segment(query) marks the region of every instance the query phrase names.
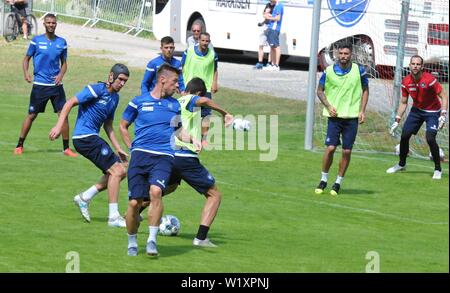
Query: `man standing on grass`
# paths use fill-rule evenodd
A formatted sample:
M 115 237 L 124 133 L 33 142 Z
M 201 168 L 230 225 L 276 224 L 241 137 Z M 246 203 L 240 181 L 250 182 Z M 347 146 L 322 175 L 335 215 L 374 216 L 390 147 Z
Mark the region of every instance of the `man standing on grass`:
M 413 99 L 413 105 L 402 129 L 400 145 L 399 163 L 392 167 L 386 170 L 387 173 L 394 173 L 405 170 L 407 155 L 409 151 L 409 141 L 413 133 L 417 134 L 424 122 L 426 122 L 426 138 L 435 166 L 434 172 L 432 178 L 439 180 L 442 176 L 442 172 L 439 151 L 439 147 L 436 141 L 437 132 L 445 126 L 448 103 L 448 98 L 441 85 L 434 76 L 427 72 L 423 72 L 423 57 L 416 55 L 411 57 L 409 66 L 411 73 L 404 78 L 402 82 L 402 96 L 395 120 L 391 127 L 390 132 L 393 135 L 407 107 L 408 95 Z
M 182 129 L 180 120 L 181 108 L 179 102 L 172 96 L 178 89 L 179 70 L 167 64 L 163 64 L 157 71 L 157 83 L 151 92 L 135 97 L 128 105 L 124 112 L 120 125 L 120 129 L 123 140 L 131 151 L 131 158 L 128 171 L 128 189 L 129 203 L 126 218 L 128 237 L 128 245 L 127 252 L 129 256 L 136 256 L 138 252 L 137 236 L 139 208 L 144 200 L 150 200 L 151 204 L 148 213 L 149 236 L 147 242 L 146 251 L 149 256 L 158 256 L 157 235 L 163 210 L 162 195 L 168 184 L 173 165 L 174 153 L 174 134 L 184 141 L 193 142 L 199 152 L 202 144 L 190 136 Z M 131 123 L 135 123 L 135 136 L 132 142 L 128 129 Z
M 358 126 L 358 122 L 361 124 L 365 122 L 365 113 L 369 95 L 368 80 L 364 67 L 358 65 L 358 64 L 351 62 L 352 49 L 350 45 L 343 44 L 338 47 L 338 63 L 328 66 L 320 79 L 316 94 L 324 106 L 323 115 L 328 117 L 328 125 L 325 143 L 326 147 L 323 157 L 321 179 L 319 184 L 315 190 L 315 194 L 322 194 L 327 185 L 328 177 L 328 173 L 333 161 L 333 157 L 337 146 L 340 145 L 340 138 L 342 135 L 342 157 L 339 164 L 339 169 L 337 178 L 331 189 L 330 194 L 336 196 L 339 192 L 346 171 L 350 163 L 352 148 L 357 134 Z
M 32 79 L 28 71 L 29 67 L 30 59 L 33 58 L 34 74 L 33 88 L 31 93 L 28 114 L 23 123 L 17 145 L 14 151 L 14 155 L 22 155 L 24 142 L 31 128 L 34 121 L 40 112 L 45 112 L 46 105 L 49 100 L 51 101 L 55 112 L 59 115 L 66 101 L 66 97 L 62 83 L 63 77 L 67 70 L 67 44 L 65 39 L 60 37 L 55 34 L 57 23 L 55 14 L 47 14 L 44 19 L 45 34 L 33 37 L 23 61 L 23 71 L 25 80 L 31 84 Z M 62 126 L 63 148 L 64 155 L 71 157 L 78 156 L 69 147 L 69 126 L 67 116 Z
M 64 123 L 73 107 L 79 105 L 78 114 L 73 136 L 73 142 L 77 151 L 97 166 L 104 174 L 98 182 L 85 191 L 75 196 L 74 201 L 79 208 L 82 216 L 87 222 L 91 221 L 88 208 L 89 204 L 96 194 L 108 188 L 109 212 L 108 225 L 112 227 L 126 227 L 124 218 L 120 214 L 118 208 L 118 200 L 120 187 L 120 183 L 126 176 L 127 159 L 128 155 L 120 146 L 114 133 L 113 123 L 115 111 L 119 102 L 119 97 L 118 93 L 128 80 L 130 74 L 128 68 L 122 64 L 115 64 L 111 69 L 106 83 L 97 83 L 86 86 L 82 91 L 72 98 L 64 105 L 57 123 L 53 129 L 49 132 L 49 137 L 52 141 L 59 136 Z M 117 154 L 111 148 L 106 141 L 99 136 L 99 132 L 102 125 Z

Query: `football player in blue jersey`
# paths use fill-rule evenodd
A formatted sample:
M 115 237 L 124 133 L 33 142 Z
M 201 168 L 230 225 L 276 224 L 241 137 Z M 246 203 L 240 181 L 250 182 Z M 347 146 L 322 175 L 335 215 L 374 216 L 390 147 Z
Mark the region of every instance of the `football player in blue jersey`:
M 129 203 L 126 215 L 128 238 L 128 255 L 136 256 L 138 251 L 137 238 L 138 225 L 137 220 L 139 208 L 145 199 L 152 199 L 148 214 L 149 234 L 146 250 L 149 256 L 158 256 L 156 240 L 163 209 L 162 195 L 168 184 L 173 164 L 175 149 L 175 136 L 183 141 L 194 143 L 196 152 L 201 150 L 201 142 L 190 136 L 181 126 L 181 108 L 179 102 L 171 96 L 178 91 L 179 70 L 167 64 L 163 64 L 157 71 L 157 82 L 152 91 L 136 97 L 129 103 L 123 114 L 120 124 L 120 132 L 125 143 L 131 151 L 131 158 L 128 170 L 128 191 Z M 135 136 L 132 142 L 128 129 L 133 122 L 135 126 Z
M 141 85 L 141 94 L 143 94 L 152 91 L 157 81 L 156 73 L 159 67 L 164 64 L 168 64 L 173 67 L 178 68 L 181 72 L 181 61 L 173 57 L 174 51 L 175 49 L 173 37 L 168 36 L 161 38 L 161 55 L 149 61 L 147 65 Z M 182 93 L 185 88 L 184 84 L 183 75 L 180 73 L 178 82 L 179 84 L 179 89 Z
M 23 60 L 23 71 L 25 80 L 29 83 L 33 82 L 33 86 L 30 99 L 28 114 L 23 122 L 18 143 L 13 153 L 20 156 L 23 152 L 23 144 L 31 128 L 34 121 L 40 112 L 45 112 L 46 104 L 50 100 L 53 106 L 54 112 L 59 115 L 66 101 L 66 98 L 62 82 L 64 76 L 67 70 L 67 44 L 65 39 L 60 37 L 55 34 L 57 23 L 55 14 L 46 14 L 44 18 L 44 26 L 47 33 L 36 36 L 31 40 L 27 53 Z M 62 126 L 63 146 L 63 153 L 70 157 L 75 157 L 78 155 L 69 148 L 69 126 L 67 118 Z M 31 57 L 33 58 L 34 76 L 34 81 L 29 72 L 29 65 Z
M 87 222 L 91 222 L 88 207 L 90 202 L 96 194 L 108 188 L 109 208 L 109 214 L 108 225 L 114 227 L 125 227 L 126 225 L 124 218 L 120 214 L 118 210 L 118 198 L 121 180 L 126 177 L 126 170 L 128 162 L 128 155 L 121 147 L 115 135 L 113 126 L 114 114 L 119 102 L 119 97 L 118 93 L 128 80 L 130 74 L 128 68 L 122 64 L 115 64 L 111 69 L 106 83 L 100 82 L 86 86 L 83 90 L 67 101 L 62 110 L 57 123 L 51 130 L 49 134 L 50 141 L 56 139 L 62 131 L 64 123 L 73 107 L 79 105 L 77 118 L 72 139 L 75 147 L 78 152 L 88 159 L 104 173 L 98 182 L 85 191 L 75 196 L 74 201 L 79 208 L 82 216 Z M 117 154 L 111 148 L 106 141 L 99 136 L 100 129 L 102 125 Z

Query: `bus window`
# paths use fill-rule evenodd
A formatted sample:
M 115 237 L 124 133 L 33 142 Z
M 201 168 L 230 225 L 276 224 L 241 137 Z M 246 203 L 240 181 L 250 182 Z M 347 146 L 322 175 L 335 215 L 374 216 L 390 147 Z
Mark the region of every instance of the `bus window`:
M 170 0 L 156 0 L 155 9 L 155 14 L 159 14 L 165 7 L 169 1 Z

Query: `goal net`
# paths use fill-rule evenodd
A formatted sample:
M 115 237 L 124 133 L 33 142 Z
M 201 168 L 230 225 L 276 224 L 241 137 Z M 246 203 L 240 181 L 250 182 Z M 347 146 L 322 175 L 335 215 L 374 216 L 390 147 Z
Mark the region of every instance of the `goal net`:
M 337 56 L 337 47 L 340 42 L 353 43 L 353 61 L 364 66 L 369 75 L 369 99 L 366 116 L 366 122 L 360 126 L 354 147 L 356 151 L 370 152 L 395 153 L 395 148 L 400 140 L 401 129 L 411 106 L 413 100 L 408 98 L 408 106 L 401 123 L 394 136 L 389 135 L 389 129 L 395 117 L 398 104 L 394 97 L 394 78 L 398 41 L 400 33 L 400 22 L 402 6 L 402 1 L 322 0 L 321 21 L 319 40 L 319 64 L 322 69 L 334 62 Z M 449 19 L 448 14 L 449 0 L 410 0 L 403 66 L 403 76 L 407 75 L 410 57 L 417 54 L 423 57 L 425 70 L 433 74 L 442 85 L 444 91 L 448 96 L 449 32 Z M 327 119 L 322 116 L 323 107 L 319 102 L 315 108 L 314 145 L 319 148 L 323 148 L 327 127 Z M 425 139 L 425 123 L 418 134 L 412 137 L 410 143 L 410 155 L 425 158 L 429 158 L 429 149 Z M 448 159 L 449 149 L 448 124 L 437 135 L 438 144 Z M 319 79 L 323 72 L 318 72 Z

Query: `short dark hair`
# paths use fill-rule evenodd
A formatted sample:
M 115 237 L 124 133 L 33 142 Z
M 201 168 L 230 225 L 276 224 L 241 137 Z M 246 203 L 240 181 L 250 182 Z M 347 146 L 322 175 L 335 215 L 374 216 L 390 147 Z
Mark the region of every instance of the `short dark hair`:
M 178 74 L 176 75 L 180 75 L 180 71 L 179 69 L 172 66 L 167 63 L 165 63 L 159 67 L 157 71 L 157 81 L 161 75 L 163 75 L 168 72 L 172 72 Z
M 196 94 L 200 91 L 199 95 L 201 96 L 205 96 L 207 91 L 205 83 L 201 78 L 195 77 L 189 81 L 184 91 L 190 94 Z
M 422 57 L 419 55 L 413 55 L 412 57 L 411 55 L 410 62 L 411 63 L 413 58 L 419 58 L 421 61 L 421 65 L 423 65 L 424 61 Z
M 56 15 L 52 13 L 49 13 L 45 15 L 44 18 L 44 19 L 48 18 L 52 18 L 56 20 L 57 20 L 57 19 Z
M 348 49 L 352 52 L 353 50 L 352 45 L 351 45 L 348 43 L 340 43 L 338 46 L 338 50 L 347 49 Z
M 200 39 L 202 35 L 209 36 L 207 37 L 211 38 L 209 33 L 207 32 L 202 32 L 200 35 Z
M 166 36 L 162 38 L 161 41 L 161 46 L 163 46 L 165 44 L 170 44 L 174 43 L 174 39 L 170 36 Z

